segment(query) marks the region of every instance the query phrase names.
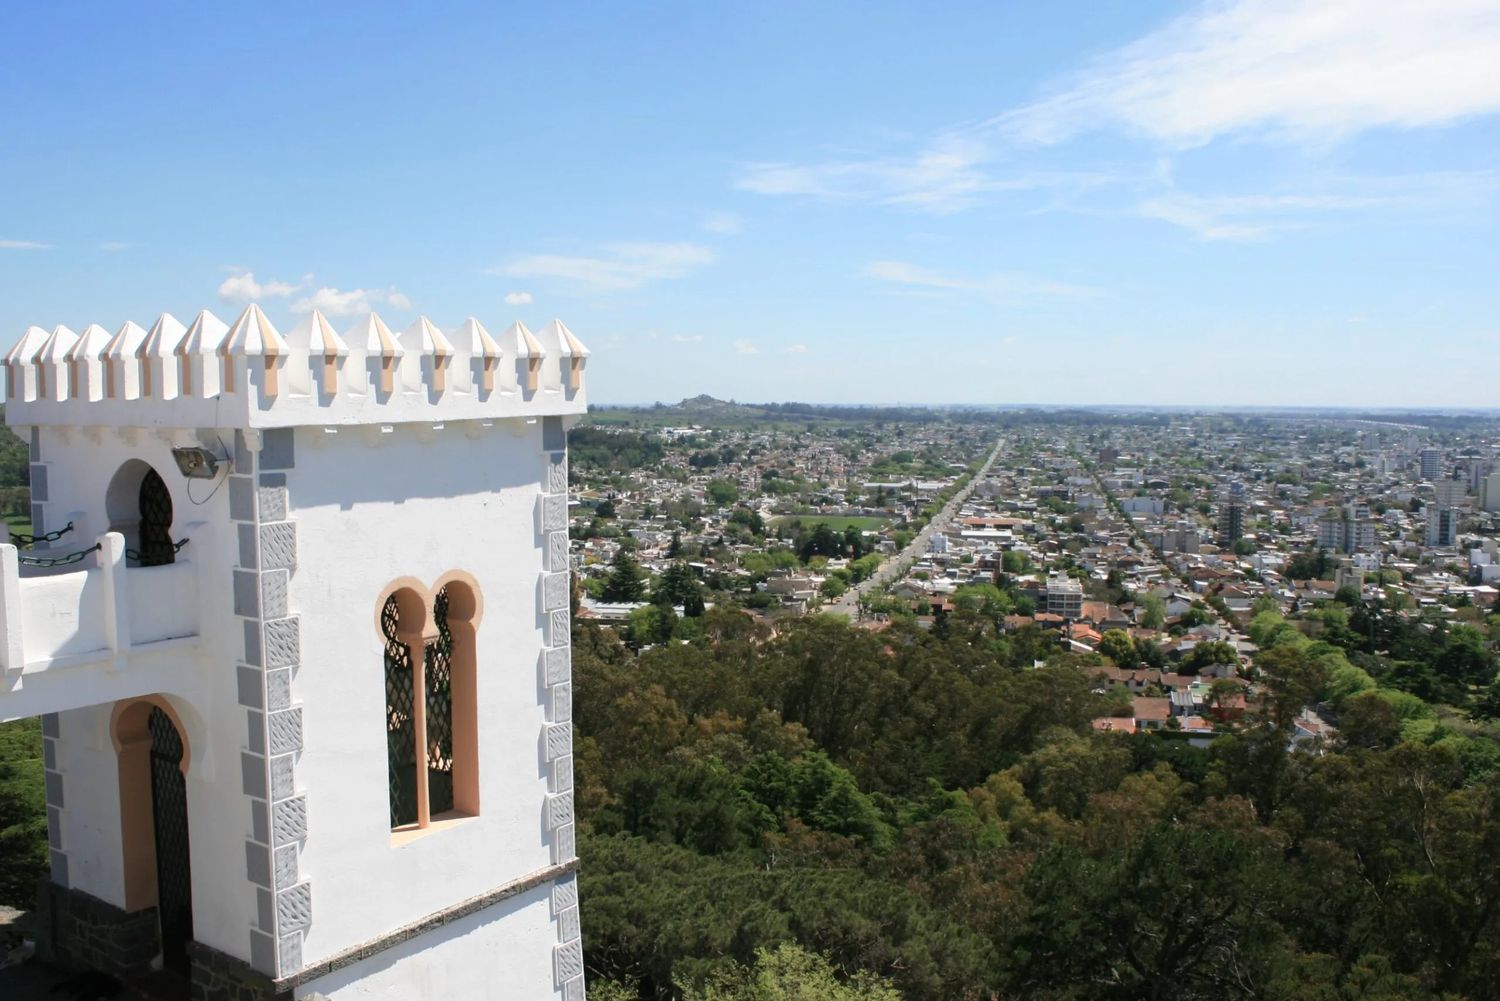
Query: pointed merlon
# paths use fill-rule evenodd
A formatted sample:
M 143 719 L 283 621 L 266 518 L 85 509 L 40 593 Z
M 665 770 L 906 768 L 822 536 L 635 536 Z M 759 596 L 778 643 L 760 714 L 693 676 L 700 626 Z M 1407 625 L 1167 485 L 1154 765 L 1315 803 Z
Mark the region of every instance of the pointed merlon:
M 47 337 L 47 331 L 34 325 L 28 327 L 6 355 L 4 361 L 7 371 L 7 399 L 14 400 L 25 398 L 24 386 L 26 374 Z
M 36 354 L 36 360 L 38 375 L 38 398 L 45 398 L 49 392 L 47 378 L 49 374 L 57 375 L 66 364 L 68 352 L 78 340 L 78 335 L 65 325 L 58 325 L 53 330 Z M 59 400 L 68 398 L 67 382 L 51 387 L 50 391 Z
M 101 364 L 104 352 L 111 338 L 109 331 L 97 324 L 88 324 L 64 357 L 68 366 L 69 398 L 85 396 L 91 399 L 100 398 L 103 394 L 98 391 L 98 368 L 91 369 L 89 363 Z
M 350 354 L 349 348 L 320 311 L 314 310 L 285 335 L 289 350 L 300 353 L 305 352 L 309 359 L 319 359 L 322 375 L 321 385 L 323 393 L 334 394 L 338 389 L 338 361 Z
M 446 367 L 453 354 L 453 347 L 441 330 L 423 314 L 401 334 L 402 345 L 408 351 L 432 359 L 432 389 L 440 393 L 445 389 Z
M 106 373 L 105 390 L 107 398 L 132 398 L 139 393 L 139 363 L 136 355 L 147 335 L 147 331 L 132 321 L 126 321 L 108 342 L 103 353 Z M 134 373 L 137 378 L 130 378 L 130 373 Z
M 481 359 L 481 369 L 479 387 L 483 393 L 493 392 L 495 372 L 503 355 L 502 349 L 478 319 L 470 316 L 454 330 L 450 339 L 457 347 L 459 352 L 471 359 Z
M 568 359 L 566 363 L 568 388 L 575 391 L 581 388 L 583 365 L 591 353 L 560 319 L 552 319 L 544 330 L 549 341 L 555 338 L 559 346 L 559 352 L 562 357 Z
M 396 362 L 404 356 L 404 351 L 399 341 L 380 317 L 371 311 L 346 332 L 344 339 L 356 351 L 367 359 L 374 358 L 380 360 L 379 391 L 385 393 L 393 392 L 394 373 Z
M 263 390 L 267 396 L 275 396 L 279 394 L 278 361 L 288 354 L 288 345 L 257 304 L 252 303 L 246 307 L 222 341 L 220 352 L 224 359 L 224 392 L 235 392 L 233 357 L 258 357 L 263 359 L 264 371 Z
M 171 362 L 187 328 L 170 313 L 162 313 L 153 324 L 137 350 L 136 357 L 141 363 L 140 396 L 165 398 L 168 385 L 175 386 L 175 367 Z
M 198 373 L 197 395 L 206 396 L 216 395 L 219 390 L 215 359 L 229 329 L 225 323 L 208 310 L 202 310 L 193 320 L 175 352 L 181 363 L 179 394 L 185 396 L 194 395 L 194 373 Z
M 519 320 L 510 325 L 502 335 L 501 340 L 502 348 L 510 350 L 516 358 L 541 358 L 546 356 L 545 350 L 532 332 Z

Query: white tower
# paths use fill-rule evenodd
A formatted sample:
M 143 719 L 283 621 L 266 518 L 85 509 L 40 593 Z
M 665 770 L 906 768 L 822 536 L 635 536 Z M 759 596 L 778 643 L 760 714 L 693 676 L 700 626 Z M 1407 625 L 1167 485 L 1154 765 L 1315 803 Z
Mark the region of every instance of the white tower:
M 583 371 L 589 351 L 558 321 L 533 334 L 517 322 L 496 339 L 475 319 L 445 332 L 423 318 L 397 336 L 373 313 L 340 335 L 316 312 L 284 336 L 252 305 L 229 328 L 206 312 L 187 325 L 165 315 L 149 327 L 28 329 L 7 357 L 7 418 L 30 443 L 35 546 L 0 545 L 0 719 L 42 716 L 52 872 L 41 893 L 45 950 L 60 961 L 130 976 L 161 966 L 194 998 L 584 998 L 573 835 L 566 427 L 586 410 Z

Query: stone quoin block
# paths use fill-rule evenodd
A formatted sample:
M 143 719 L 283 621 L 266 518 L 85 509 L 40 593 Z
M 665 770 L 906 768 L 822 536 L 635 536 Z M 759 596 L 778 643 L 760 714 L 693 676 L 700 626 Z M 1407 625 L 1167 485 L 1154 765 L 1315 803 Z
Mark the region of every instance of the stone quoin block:
M 275 910 L 274 893 L 267 889 L 257 889 L 257 926 L 262 930 L 273 933 L 275 929 Z
M 292 755 L 287 755 L 280 757 L 272 758 L 270 767 L 271 781 L 271 798 L 277 801 L 290 798 L 295 794 L 295 788 Z
M 549 828 L 558 828 L 573 822 L 573 797 L 571 791 L 547 796 L 547 819 Z
M 541 520 L 541 532 L 548 532 L 565 531 L 567 527 L 567 498 L 564 493 L 554 495 L 544 495 L 540 498 Z
M 295 441 L 293 428 L 271 428 L 262 432 L 262 447 L 260 457 L 260 468 L 264 470 L 283 470 L 293 468 L 295 464 Z
M 242 776 L 242 789 L 245 795 L 258 799 L 265 799 L 267 795 L 267 781 L 265 769 L 265 758 L 241 752 Z
M 252 522 L 256 520 L 254 483 L 252 477 L 229 475 L 229 497 L 230 519 L 237 521 Z
M 261 606 L 263 618 L 276 619 L 286 617 L 288 613 L 289 570 L 275 570 L 261 573 Z
M 563 986 L 563 1001 L 586 1001 L 585 986 L 585 979 L 581 976 L 566 982 Z
M 245 652 L 244 659 L 247 664 L 257 667 L 262 666 L 262 652 L 260 627 L 258 621 L 247 621 L 243 623 Z
M 296 842 L 306 837 L 307 833 L 306 797 L 295 797 L 274 804 L 272 808 L 273 844 L 278 847 Z
M 553 837 L 553 864 L 561 864 L 576 858 L 575 832 L 573 825 L 569 824 L 555 830 Z
M 556 610 L 567 610 L 569 605 L 569 573 L 549 573 L 542 576 L 542 610 L 548 612 Z
M 580 941 L 571 941 L 554 946 L 555 975 L 557 984 L 562 984 L 576 977 L 581 977 L 583 973 L 583 959 Z
M 569 609 L 559 609 L 549 612 L 547 644 L 553 647 L 566 646 L 571 644 L 571 621 Z
M 275 888 L 284 889 L 294 886 L 297 882 L 298 870 L 298 857 L 296 845 L 288 845 L 275 849 L 274 858 Z
M 567 723 L 549 724 L 544 727 L 544 741 L 546 760 L 550 762 L 558 758 L 572 753 L 572 740 L 571 725 Z
M 256 540 L 257 535 L 255 526 L 250 523 L 236 525 L 238 544 L 238 564 L 241 568 L 249 570 L 258 569 Z
M 296 666 L 300 660 L 300 629 L 298 617 L 290 618 L 268 622 L 264 626 L 265 658 L 265 667 L 272 668 Z
M 237 684 L 237 695 L 239 704 L 244 707 L 254 709 L 260 709 L 264 708 L 261 682 L 262 676 L 261 672 L 253 668 L 239 665 L 236 670 Z
M 49 738 L 44 738 L 43 743 L 43 759 L 44 769 L 51 770 L 57 770 L 56 751 L 56 740 Z
M 56 738 L 60 736 L 60 722 L 58 713 L 46 713 L 41 718 L 41 727 L 43 736 L 51 738 Z
M 568 491 L 568 475 L 565 453 L 555 453 L 549 456 L 546 470 L 545 489 L 548 493 L 565 495 Z
M 542 447 L 544 451 L 563 451 L 566 447 L 566 433 L 561 416 L 544 416 L 542 422 Z
M 544 651 L 543 655 L 545 666 L 545 677 L 547 685 L 554 685 L 566 682 L 570 679 L 570 647 L 559 647 Z
M 258 617 L 260 613 L 259 596 L 257 592 L 257 576 L 253 571 L 235 570 L 233 574 L 233 607 L 236 615 L 252 618 Z
M 276 899 L 278 928 L 282 931 L 305 928 L 311 921 L 311 883 L 304 882 L 287 890 L 279 892 Z
M 271 937 L 263 932 L 252 929 L 250 933 L 251 943 L 251 958 L 250 963 L 253 968 L 265 974 L 275 974 L 273 941 Z
M 47 805 L 61 808 L 65 807 L 62 775 L 55 771 L 44 771 L 45 801 Z
M 269 855 L 266 846 L 248 840 L 245 844 L 247 879 L 258 886 L 267 888 L 271 888 L 271 868 Z
M 260 524 L 261 570 L 282 569 L 295 569 L 297 564 L 296 541 L 296 523 L 291 520 Z
M 263 483 L 258 489 L 259 520 L 263 522 L 273 522 L 286 520 L 288 513 L 287 491 L 284 486 L 267 486 Z
M 69 887 L 69 867 L 67 855 L 63 851 L 51 850 L 49 859 L 52 881 L 60 886 Z
M 291 707 L 291 694 L 290 689 L 292 673 L 290 669 L 278 669 L 270 671 L 264 673 L 266 692 L 266 709 L 270 711 L 285 709 Z
M 547 565 L 546 569 L 550 572 L 560 572 L 569 570 L 569 539 L 566 531 L 553 531 L 548 534 L 547 541 Z
M 567 942 L 579 938 L 581 933 L 578 908 L 574 907 L 562 911 L 558 916 L 558 938 L 560 942 Z
M 267 804 L 260 800 L 251 800 L 252 838 L 257 841 L 267 845 L 270 841 L 270 834 L 269 811 Z
M 571 875 L 557 880 L 553 885 L 551 893 L 553 912 L 554 916 L 571 907 L 576 907 L 578 903 L 578 890 L 575 876 Z
M 47 465 L 33 463 L 30 467 L 30 494 L 33 501 L 43 502 L 47 501 Z
M 560 683 L 552 686 L 550 690 L 551 710 L 550 722 L 554 723 L 571 722 L 571 683 Z
M 271 713 L 268 718 L 270 754 L 277 755 L 291 753 L 301 749 L 302 745 L 302 712 L 299 707 L 285 711 Z
M 549 781 L 550 791 L 554 793 L 570 792 L 573 788 L 573 757 L 569 755 L 558 759 L 552 762 Z
M 303 937 L 300 931 L 281 936 L 279 953 L 278 974 L 282 977 L 287 977 L 300 971 L 303 967 L 302 950 Z

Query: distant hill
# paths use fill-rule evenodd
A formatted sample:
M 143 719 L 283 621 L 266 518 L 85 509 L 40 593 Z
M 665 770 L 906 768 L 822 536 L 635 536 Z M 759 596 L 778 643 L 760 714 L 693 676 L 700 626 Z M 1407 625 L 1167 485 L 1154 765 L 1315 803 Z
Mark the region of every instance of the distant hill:
M 671 408 L 687 414 L 705 414 L 717 416 L 761 416 L 767 412 L 761 408 L 718 399 L 707 394 L 701 394 L 694 397 L 686 398 Z

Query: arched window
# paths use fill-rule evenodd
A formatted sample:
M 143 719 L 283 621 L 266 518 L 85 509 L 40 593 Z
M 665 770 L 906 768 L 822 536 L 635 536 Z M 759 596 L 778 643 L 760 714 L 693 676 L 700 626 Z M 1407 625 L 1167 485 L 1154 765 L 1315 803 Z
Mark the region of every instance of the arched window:
M 457 576 L 442 582 L 430 602 L 431 616 L 428 628 L 428 603 L 413 586 L 401 587 L 390 593 L 381 607 L 380 626 L 383 633 L 390 818 L 393 829 L 423 828 L 444 815 L 475 815 L 479 809 L 475 632 L 478 619 L 478 595 L 469 581 Z M 419 670 L 412 654 L 415 649 L 423 650 Z
M 125 462 L 112 478 L 106 492 L 106 511 L 111 531 L 117 531 L 125 536 L 131 559 L 137 560 L 141 566 L 154 566 L 174 563 L 176 550 L 171 534 L 174 512 L 170 493 L 164 480 L 150 465 L 140 459 L 132 459 Z

